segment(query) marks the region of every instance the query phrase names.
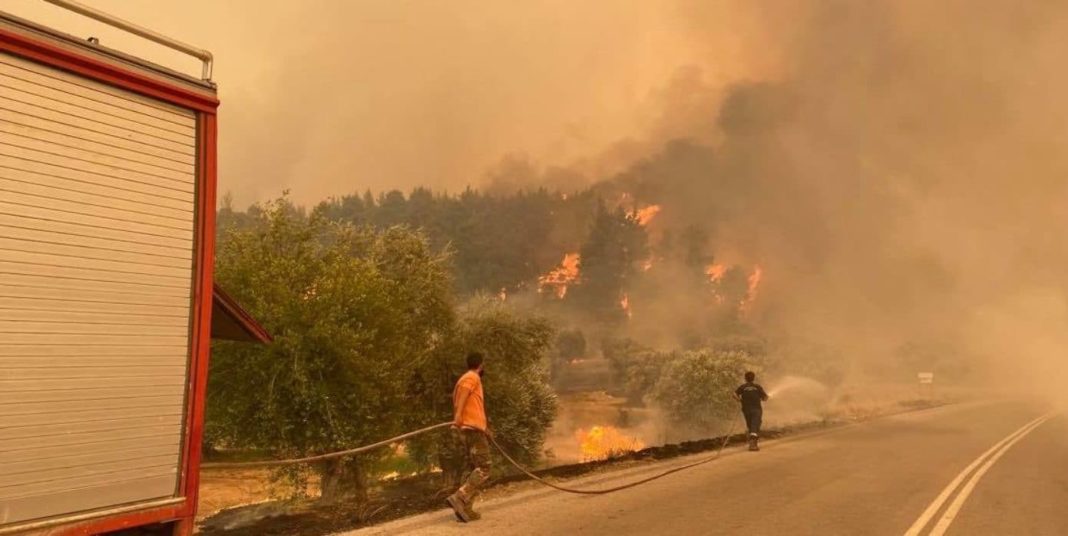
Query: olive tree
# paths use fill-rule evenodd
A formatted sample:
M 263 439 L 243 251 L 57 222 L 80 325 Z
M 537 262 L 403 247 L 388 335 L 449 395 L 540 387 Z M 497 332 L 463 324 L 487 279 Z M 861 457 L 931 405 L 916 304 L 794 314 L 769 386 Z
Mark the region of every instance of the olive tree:
M 468 352 L 477 351 L 485 355 L 485 373 L 483 380 L 488 420 L 497 440 L 518 460 L 529 462 L 536 460 L 541 453 L 546 434 L 556 415 L 556 396 L 550 385 L 545 363 L 553 348 L 555 331 L 550 322 L 542 317 L 524 314 L 497 300 L 477 297 L 459 308 L 455 328 L 446 344 L 441 346 L 436 358 L 426 364 L 409 391 L 414 405 L 425 409 L 428 415 L 417 422 L 451 420 L 451 397 L 454 383 L 465 370 L 465 358 Z M 462 458 L 457 451 L 454 439 L 440 436 L 414 442 L 413 453 L 427 465 L 435 464 L 443 469 L 447 485 L 454 484 L 462 470 Z
M 673 424 L 703 433 L 712 432 L 725 420 L 736 416 L 737 406 L 732 395 L 744 372 L 752 367 L 750 355 L 737 351 L 702 350 L 683 352 L 667 362 L 651 397 L 661 408 Z
M 208 396 L 208 431 L 213 440 L 230 446 L 267 450 L 277 455 L 302 456 L 349 448 L 401 433 L 413 409 L 405 395 L 411 376 L 449 335 L 453 320 L 447 258 L 432 253 L 422 235 L 400 227 L 379 232 L 329 220 L 317 211 L 305 217 L 282 200 L 267 204 L 258 211 L 256 224 L 223 232 L 216 262 L 216 277 L 276 338 L 267 348 L 229 343 L 216 344 L 211 361 Z M 366 490 L 365 472 L 367 457 L 326 462 L 315 468 L 320 472 L 323 500 L 332 500 L 350 492 L 362 497 Z

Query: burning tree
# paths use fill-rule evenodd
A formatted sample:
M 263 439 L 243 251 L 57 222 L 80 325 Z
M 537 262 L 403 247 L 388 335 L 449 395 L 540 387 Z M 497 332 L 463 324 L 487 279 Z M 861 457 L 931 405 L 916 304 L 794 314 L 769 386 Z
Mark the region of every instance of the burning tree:
M 582 275 L 582 284 L 576 287 L 574 292 L 576 302 L 601 319 L 618 320 L 626 316 L 620 303 L 629 281 L 640 273 L 642 263 L 649 257 L 648 236 L 637 215 L 626 212 L 621 208 L 611 211 L 602 203 L 598 207 L 589 236 L 581 248 L 579 265 Z
M 543 293 L 550 292 L 559 299 L 564 299 L 570 286 L 578 282 L 580 271 L 580 258 L 578 253 L 570 253 L 565 255 L 559 267 L 538 278 L 538 292 Z

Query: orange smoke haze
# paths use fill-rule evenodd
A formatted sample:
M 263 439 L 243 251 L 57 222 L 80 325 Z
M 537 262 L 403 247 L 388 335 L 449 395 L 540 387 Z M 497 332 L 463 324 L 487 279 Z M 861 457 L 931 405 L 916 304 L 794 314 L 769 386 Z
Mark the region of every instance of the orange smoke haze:
M 215 78 L 220 86 L 220 194 L 232 191 L 238 206 L 275 197 L 288 188 L 295 202 L 313 205 L 328 196 L 396 188 L 406 191 L 418 186 L 451 191 L 479 185 L 505 154 L 545 164 L 578 166 L 591 176 L 613 171 L 636 157 L 613 149 L 619 140 L 643 136 L 651 124 L 664 135 L 686 134 L 695 116 L 662 117 L 660 101 L 675 98 L 660 91 L 680 66 L 699 65 L 725 83 L 769 71 L 770 53 L 741 53 L 764 32 L 757 20 L 759 12 L 740 0 L 718 2 L 613 0 L 517 2 L 462 0 L 447 2 L 382 2 L 323 0 L 313 3 L 248 0 L 154 0 L 92 0 L 93 7 L 212 51 L 216 58 Z M 102 44 L 198 75 L 198 62 L 36 0 L 5 0 L 3 10 L 82 37 L 97 36 Z M 709 21 L 726 30 L 702 37 Z

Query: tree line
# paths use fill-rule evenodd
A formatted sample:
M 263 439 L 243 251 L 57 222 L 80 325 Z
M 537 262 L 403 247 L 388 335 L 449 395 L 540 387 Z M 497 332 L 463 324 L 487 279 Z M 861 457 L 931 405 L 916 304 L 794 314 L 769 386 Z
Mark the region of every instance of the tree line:
M 709 291 L 705 265 L 712 261 L 708 236 L 701 228 L 661 229 L 654 244 L 634 205 L 606 202 L 602 194 L 592 189 L 569 194 L 539 190 L 495 196 L 468 189 L 454 196 L 418 188 L 406 196 L 398 191 L 333 198 L 306 210 L 283 198 L 237 211 L 226 198 L 218 213 L 217 278 L 276 338 L 268 348 L 218 342 L 211 361 L 206 447 L 262 451 L 276 457 L 294 457 L 345 449 L 450 419 L 452 384 L 462 372 L 465 353 L 476 349 L 488 355 L 487 389 L 491 422 L 501 440 L 524 461 L 537 459 L 557 405 L 547 372 L 556 359 L 587 350 L 582 331 L 574 325 L 596 326 L 595 344 L 625 329 L 628 318 L 619 300 L 629 292 L 641 301 L 663 295 L 667 278 L 686 295 Z M 281 475 L 301 490 L 313 474 L 318 476 L 324 499 L 364 494 L 388 453 L 289 469 Z M 448 437 L 442 435 L 415 440 L 406 453 L 419 471 L 440 467 L 448 478 L 456 478 L 460 462 Z M 537 295 L 538 277 L 559 266 L 563 254 L 580 254 L 582 279 L 562 300 L 551 294 Z M 692 350 L 701 348 L 711 334 L 737 325 L 737 310 L 727 307 L 707 311 L 702 304 L 694 314 Z M 661 364 L 639 358 L 619 366 L 656 369 L 637 398 L 658 391 L 657 403 L 672 405 L 671 394 L 692 392 L 660 386 Z M 714 291 L 734 304 L 745 291 L 745 274 L 729 272 Z M 692 362 L 737 367 L 743 358 L 686 354 Z M 651 261 L 675 266 L 658 280 L 648 271 Z M 520 293 L 535 297 L 533 308 L 500 297 Z M 694 374 L 678 367 L 662 376 L 682 381 Z M 681 417 L 690 402 L 678 402 Z

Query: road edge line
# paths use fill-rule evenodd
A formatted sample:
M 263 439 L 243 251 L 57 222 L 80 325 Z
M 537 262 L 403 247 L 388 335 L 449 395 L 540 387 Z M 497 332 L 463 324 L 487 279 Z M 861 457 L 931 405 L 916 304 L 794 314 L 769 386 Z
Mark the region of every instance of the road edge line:
M 946 532 L 981 479 L 990 468 L 1007 452 L 1017 443 L 1054 416 L 1057 412 L 1050 412 L 1042 417 L 1039 421 L 1031 425 L 1022 433 L 1018 435 L 987 460 L 968 480 L 946 510 L 942 517 L 929 533 L 929 536 L 942 536 Z
M 1048 415 L 1043 415 L 1027 423 L 998 442 L 984 452 L 956 476 L 941 492 L 906 532 L 903 536 L 919 536 L 927 525 L 967 477 L 989 457 L 996 453 L 1000 448 L 1020 434 L 1025 432 L 1031 426 L 1048 417 Z

